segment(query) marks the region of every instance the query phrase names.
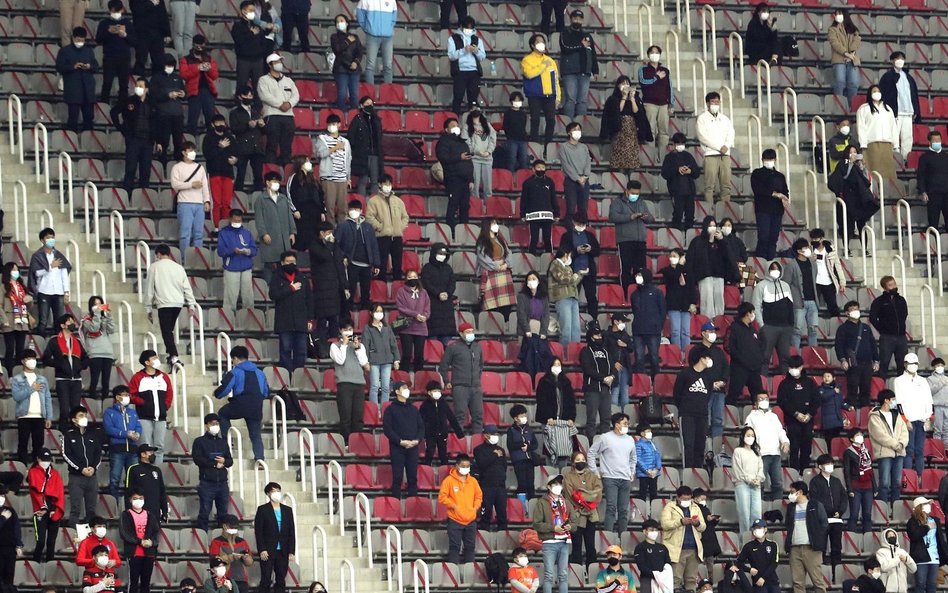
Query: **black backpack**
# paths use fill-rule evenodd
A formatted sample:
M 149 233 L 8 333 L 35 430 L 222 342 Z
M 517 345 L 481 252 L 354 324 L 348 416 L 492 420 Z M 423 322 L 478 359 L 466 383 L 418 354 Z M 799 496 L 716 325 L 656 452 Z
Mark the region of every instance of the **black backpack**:
M 509 583 L 508 576 L 508 572 L 509 566 L 504 554 L 498 552 L 494 552 L 487 557 L 484 565 L 486 574 L 488 581 L 488 585 L 495 585 L 497 591 L 501 591 L 502 587 Z
M 795 58 L 800 56 L 800 51 L 798 43 L 795 37 L 790 35 L 781 36 L 781 56 L 785 58 Z
M 653 425 L 664 423 L 663 414 L 662 400 L 661 396 L 655 393 L 650 393 L 641 400 L 639 412 L 641 420 Z

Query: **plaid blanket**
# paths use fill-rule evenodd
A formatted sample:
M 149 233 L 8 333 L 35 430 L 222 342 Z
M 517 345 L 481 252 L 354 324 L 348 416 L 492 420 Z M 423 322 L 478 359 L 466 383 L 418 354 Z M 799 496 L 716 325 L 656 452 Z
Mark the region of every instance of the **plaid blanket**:
M 504 271 L 486 271 L 481 274 L 480 283 L 480 291 L 482 298 L 482 309 L 486 311 L 497 309 L 502 307 L 515 305 L 515 296 L 512 272 L 508 269 Z

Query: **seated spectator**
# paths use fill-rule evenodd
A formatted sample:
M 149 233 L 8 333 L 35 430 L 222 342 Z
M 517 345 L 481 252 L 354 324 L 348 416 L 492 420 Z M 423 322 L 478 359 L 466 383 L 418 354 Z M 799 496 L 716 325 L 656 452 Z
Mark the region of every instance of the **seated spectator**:
M 537 593 L 540 584 L 540 580 L 537 574 L 536 569 L 530 566 L 527 551 L 524 547 L 517 547 L 512 551 L 513 565 L 508 570 L 507 576 L 511 586 L 511 593 Z
M 103 55 L 102 69 L 103 73 L 102 87 L 99 100 L 104 103 L 110 103 L 113 83 L 117 82 L 119 99 L 125 98 L 128 91 L 128 80 L 131 75 L 131 63 L 132 57 L 131 50 L 136 44 L 135 30 L 131 17 L 127 15 L 122 0 L 109 0 L 108 5 L 109 18 L 101 20 L 98 25 L 95 38 L 96 44 L 102 47 Z M 76 2 L 77 6 L 83 2 Z
M 209 552 L 210 556 L 221 559 L 227 568 L 225 574 L 236 587 L 238 593 L 249 593 L 248 570 L 254 563 L 253 554 L 247 541 L 238 535 L 241 522 L 233 515 L 223 515 L 220 520 L 221 526 L 221 533 L 210 541 Z
M 600 570 L 596 578 L 596 590 L 601 592 L 610 591 L 614 591 L 618 593 L 630 593 L 635 590 L 635 577 L 631 572 L 621 567 L 623 552 L 621 547 L 617 545 L 609 545 L 606 550 L 606 554 L 607 566 Z
M 330 46 L 335 57 L 332 67 L 333 75 L 336 83 L 337 95 L 336 108 L 346 111 L 358 109 L 359 83 L 362 72 L 361 61 L 364 55 L 365 50 L 358 36 L 353 32 L 349 30 L 350 23 L 346 15 L 340 14 L 335 17 L 335 25 L 336 31 L 330 36 Z
M 204 581 L 203 588 L 204 593 L 229 593 L 233 591 L 234 583 L 227 577 L 228 567 L 226 563 L 219 557 L 212 557 L 210 560 L 210 576 Z
M 106 592 L 113 593 L 120 590 L 120 582 L 116 574 L 115 567 L 110 565 L 112 561 L 109 548 L 103 545 L 97 545 L 90 551 L 93 561 L 91 566 L 86 566 L 82 576 L 82 593 L 95 593 Z

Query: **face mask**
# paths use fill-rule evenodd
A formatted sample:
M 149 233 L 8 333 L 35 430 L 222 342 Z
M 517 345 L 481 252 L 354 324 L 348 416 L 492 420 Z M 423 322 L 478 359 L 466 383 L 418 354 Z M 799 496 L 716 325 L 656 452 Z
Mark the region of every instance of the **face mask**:
M 534 45 L 535 51 L 542 53 L 545 52 L 546 47 L 545 43 L 541 42 L 539 42 Z
M 622 322 L 620 323 L 618 323 L 616 327 L 618 331 L 623 332 L 621 331 L 625 331 L 626 325 L 626 323 Z
M 392 186 L 388 185 L 384 186 L 380 186 L 380 190 L 382 194 L 387 195 L 392 193 Z
M 253 103 L 253 98 L 241 97 L 240 100 L 241 104 L 245 105 L 249 105 Z
M 447 257 L 447 255 L 443 254 L 439 254 L 435 256 L 436 261 L 440 262 L 442 263 L 446 261 Z
M 462 29 L 462 34 L 465 36 L 470 36 L 474 34 L 474 30 L 472 29 Z
M 720 110 L 720 105 L 716 104 L 711 104 L 713 105 L 709 105 L 709 109 L 710 113 L 715 114 L 717 114 Z
M 490 227 L 490 232 L 495 233 L 495 234 L 499 232 L 499 225 L 497 224 L 492 224 Z
M 144 499 L 138 498 L 140 499 L 132 499 L 131 502 L 132 507 L 137 510 L 141 510 L 144 506 L 145 502 Z
M 45 470 L 49 468 L 52 462 L 50 461 L 40 461 L 39 464 L 40 467 Z
M 848 136 L 851 130 L 850 126 L 841 126 L 839 130 L 842 135 L 844 136 Z
M 560 485 L 554 485 L 550 487 L 550 493 L 554 496 L 560 496 L 562 492 L 563 487 Z
M 192 161 L 196 159 L 196 152 L 194 151 L 189 151 L 184 154 L 187 159 Z
M 560 366 L 552 366 L 551 368 L 551 372 L 554 376 L 558 376 L 562 371 L 562 367 Z
M 280 187 L 280 183 L 277 181 L 269 183 L 269 189 L 273 192 L 275 193 L 279 191 Z
M 653 433 L 650 431 L 645 431 L 642 436 L 647 440 L 651 440 L 653 436 Z
M 94 531 L 95 535 L 100 539 L 105 537 L 107 532 L 106 528 L 104 527 L 96 527 Z
M 911 363 L 913 364 L 909 364 L 905 365 L 906 370 L 911 373 L 913 374 L 917 373 L 918 368 L 919 364 Z
M 609 558 L 608 559 L 608 564 L 613 567 L 619 566 L 620 562 L 620 558 L 611 557 Z
M 766 21 L 769 20 L 769 12 L 761 12 L 760 15 L 760 17 L 762 21 Z
M 516 560 L 516 564 L 520 566 L 521 567 L 526 567 L 529 563 L 529 562 L 528 558 L 524 557 L 518 557 Z
M 472 333 L 467 333 L 469 334 L 465 334 L 464 338 L 467 343 L 472 343 L 475 339 L 475 335 Z
M 513 101 L 512 104 L 513 107 L 518 109 L 522 107 L 523 103 L 522 101 Z
M 168 66 L 164 67 L 164 72 L 168 75 L 172 74 L 174 71 L 174 67 L 172 66 Z
M 85 43 L 84 41 L 76 41 L 75 40 L 74 45 L 76 48 L 80 48 L 84 47 Z
M 624 84 L 619 87 L 621 92 L 624 93 L 628 91 L 631 87 L 627 84 Z
M 934 373 L 937 374 L 944 374 L 945 371 L 945 367 L 942 366 L 938 366 L 934 368 Z
M 160 370 L 162 364 L 160 360 L 161 359 L 155 358 L 150 361 L 151 362 L 151 366 L 155 371 Z
M 641 285 L 644 284 L 644 280 L 643 276 L 639 275 L 636 275 L 635 277 L 635 281 L 637 285 Z
M 763 161 L 763 167 L 770 170 L 774 169 L 775 165 L 775 161 Z
M 272 64 L 272 68 L 274 71 L 279 73 L 284 71 L 284 66 L 282 62 L 276 62 Z
M 449 130 L 451 134 L 455 135 L 456 136 L 460 136 L 461 132 L 461 131 L 459 127 L 454 127 Z
M 245 18 L 249 21 L 251 21 L 255 20 L 257 15 L 256 15 L 255 11 L 251 11 L 244 14 Z
M 677 145 L 675 146 L 675 150 L 678 152 L 682 152 L 685 150 L 686 146 L 682 144 L 683 145 Z
M 78 427 L 84 428 L 88 426 L 88 418 L 79 418 L 76 422 Z
M 517 424 L 523 426 L 527 425 L 528 421 L 528 419 L 524 414 L 523 416 L 519 416 L 516 420 Z
M 762 410 L 765 410 L 769 409 L 770 404 L 769 400 L 760 400 L 758 403 L 758 408 Z
M 535 170 L 535 173 L 536 177 L 540 178 L 545 177 L 546 173 L 546 172 L 545 168 L 544 170 Z
M 283 497 L 283 493 L 280 491 L 274 491 L 270 493 L 269 497 L 271 501 L 276 502 L 278 503 L 282 501 Z
M 235 229 L 239 229 L 242 228 L 242 222 L 232 222 L 231 224 L 230 222 L 230 226 Z
M 220 426 L 215 424 L 216 425 L 210 425 L 208 428 L 208 433 L 214 436 L 216 436 L 220 434 L 221 430 Z
M 799 378 L 801 374 L 801 369 L 791 368 L 789 371 L 790 376 L 794 378 Z
M 713 226 L 709 226 L 707 230 L 709 236 L 715 234 L 717 230 L 717 227 L 712 225 Z
M 780 278 L 781 276 L 781 271 L 779 270 L 770 270 L 769 272 L 769 276 L 775 280 Z
M 301 164 L 301 170 L 305 173 L 310 173 L 313 169 L 313 165 L 311 162 L 307 161 Z
M 100 568 L 104 568 L 108 565 L 109 561 L 109 557 L 100 555 L 95 558 L 96 565 L 100 567 Z
M 756 440 L 757 439 L 753 436 L 745 436 L 743 440 L 744 444 L 750 446 L 754 444 Z
M 812 251 L 810 248 L 806 248 L 802 250 L 801 254 L 806 258 L 810 258 L 812 255 Z
M 856 435 L 852 441 L 856 444 L 860 444 L 860 445 L 864 443 L 864 436 L 860 434 L 861 435 Z
M 726 226 L 722 228 L 722 235 L 726 237 L 730 235 L 733 231 L 732 227 Z
M 406 280 L 406 285 L 410 288 L 418 288 L 420 283 L 419 282 L 417 278 L 410 278 Z
M 579 130 L 573 130 L 570 134 L 571 138 L 574 140 L 578 141 L 580 140 L 582 136 L 582 132 Z
M 54 238 L 49 238 L 44 241 L 44 245 L 48 248 L 51 249 L 55 247 L 56 242 Z
M 121 406 L 125 406 L 129 405 L 130 399 L 127 395 L 122 397 L 118 398 L 118 402 Z
M 431 398 L 436 401 L 441 399 L 442 395 L 443 394 L 439 391 L 435 391 L 431 392 Z
M 37 363 L 36 359 L 28 359 L 24 362 L 24 366 L 29 370 L 34 370 L 36 367 Z
M 841 24 L 844 22 L 844 15 L 840 14 L 836 14 L 834 18 L 835 22 Z
M 881 101 L 882 97 L 882 93 L 878 91 L 871 93 L 871 97 L 873 101 Z
M 689 508 L 692 502 L 689 498 L 689 500 L 682 500 L 678 501 L 679 506 L 683 508 Z
M 620 434 L 625 435 L 627 435 L 629 431 L 629 427 L 627 426 L 623 426 L 618 430 L 620 430 Z
M 588 464 L 584 461 L 578 461 L 574 463 L 574 468 L 578 471 L 584 471 L 588 466 Z
M 930 504 L 926 504 L 922 506 L 922 509 L 924 513 L 929 514 L 931 513 L 931 508 L 932 508 Z
M 226 566 L 219 566 L 214 568 L 214 572 L 217 577 L 222 577 L 226 574 L 227 568 Z
M 470 474 L 471 468 L 469 467 L 458 467 L 458 473 L 463 476 L 466 476 Z
M 361 214 L 361 210 L 360 210 L 353 209 L 348 211 L 348 214 L 351 219 L 356 220 L 360 218 Z
M 895 536 L 891 536 L 891 535 L 886 537 L 886 540 L 888 544 L 893 546 L 897 544 L 897 537 Z
M 902 69 L 903 68 L 905 64 L 905 60 L 903 59 L 897 59 L 893 61 L 893 65 L 898 69 Z
M 707 337 L 708 342 L 713 343 L 715 342 L 717 338 L 717 334 L 713 332 L 708 332 Z
M 706 507 L 707 505 L 707 501 L 705 500 L 700 500 L 696 501 L 698 505 L 702 507 Z
M 339 130 L 339 126 L 337 125 L 330 125 L 326 127 L 329 134 L 337 134 Z
M 539 282 L 536 280 L 531 280 L 527 282 L 527 285 L 530 290 L 535 290 L 538 288 Z
M 341 335 L 344 337 L 349 337 L 351 338 L 353 334 L 353 331 L 351 330 L 345 330 L 341 332 Z
M 344 32 L 347 30 L 348 26 L 349 25 L 345 22 L 340 22 L 336 23 L 336 25 L 337 30 Z
M 228 535 L 237 535 L 238 533 L 238 529 L 233 528 L 229 528 L 224 531 Z
M 373 319 L 377 321 L 382 321 L 384 318 L 384 312 L 374 312 L 373 315 Z
M 114 20 L 121 20 L 123 13 L 110 13 L 110 17 Z
M 940 142 L 933 142 L 931 145 L 931 150 L 936 152 L 940 152 L 942 148 L 942 143 Z
M 794 492 L 792 492 L 788 494 L 788 501 L 791 503 L 796 503 L 798 499 L 798 493 Z
M 660 62 L 661 54 L 655 53 L 651 53 L 653 54 L 649 54 L 649 59 L 652 63 L 656 63 Z
M 767 530 L 759 528 L 753 530 L 753 535 L 755 538 L 760 539 L 764 538 L 766 531 Z
M 487 437 L 487 442 L 492 445 L 496 445 L 499 441 L 499 436 L 493 435 Z
M 214 130 L 219 134 L 223 134 L 226 130 L 226 126 L 222 124 L 218 125 L 213 126 Z
M 824 466 L 823 471 L 824 471 L 828 474 L 832 474 L 835 468 L 833 464 L 828 464 Z
M 288 274 L 292 274 L 296 272 L 297 270 L 297 265 L 295 264 L 285 264 L 281 266 L 283 271 Z
M 371 105 L 366 105 L 362 107 L 363 111 L 367 114 L 372 114 L 374 111 L 374 105 L 369 104 Z
M 669 260 L 670 264 L 673 265 L 678 265 L 680 258 L 678 257 L 670 257 Z
M 584 225 L 580 225 L 582 226 L 578 226 L 574 227 L 574 231 L 578 233 L 582 233 L 586 230 L 586 226 Z
M 874 571 L 871 573 L 872 578 L 876 579 L 880 579 L 881 577 L 881 571 Z
M 639 199 L 639 195 L 637 194 L 630 194 L 629 193 L 628 198 L 630 202 L 635 202 Z
M 572 261 L 571 257 L 564 260 L 562 260 L 565 266 L 571 266 Z
M 647 531 L 646 534 L 646 538 L 651 541 L 656 541 L 658 537 L 658 531 L 651 530 L 653 531 Z
M 709 359 L 705 359 L 705 367 L 708 369 L 712 368 L 714 363 L 712 359 L 708 358 Z

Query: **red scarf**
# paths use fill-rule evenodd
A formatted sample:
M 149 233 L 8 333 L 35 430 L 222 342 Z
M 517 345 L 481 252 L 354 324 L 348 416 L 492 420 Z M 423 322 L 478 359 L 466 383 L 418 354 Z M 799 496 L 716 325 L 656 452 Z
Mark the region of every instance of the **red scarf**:
M 553 524 L 562 526 L 569 523 L 569 513 L 565 499 L 561 496 L 553 496 L 552 493 L 549 497 L 551 508 Z M 556 534 L 553 538 L 567 541 L 571 539 L 568 531 L 565 535 Z
M 8 291 L 10 300 L 13 304 L 14 308 L 21 308 L 25 306 L 24 300 L 26 293 L 25 289 L 20 281 L 10 281 L 10 288 Z
M 285 273 L 284 271 L 284 273 L 290 284 L 294 284 L 296 276 L 296 272 L 291 273 L 293 274 Z
M 69 355 L 76 358 L 81 358 L 81 345 L 79 341 L 78 336 L 74 335 L 72 336 L 71 345 L 71 351 L 67 352 L 67 342 L 63 332 L 60 332 L 57 337 L 58 345 L 61 352 L 65 355 Z
M 85 332 L 86 338 L 97 338 L 103 335 L 102 331 L 89 331 Z M 82 321 L 92 321 L 93 319 L 91 314 L 83 317 Z

